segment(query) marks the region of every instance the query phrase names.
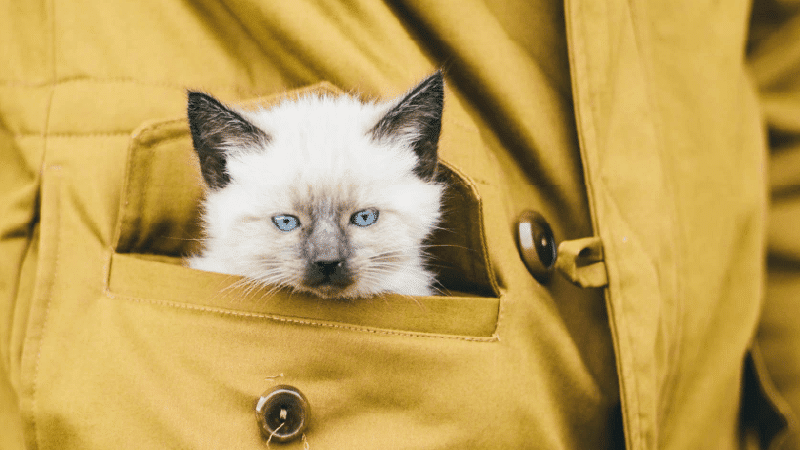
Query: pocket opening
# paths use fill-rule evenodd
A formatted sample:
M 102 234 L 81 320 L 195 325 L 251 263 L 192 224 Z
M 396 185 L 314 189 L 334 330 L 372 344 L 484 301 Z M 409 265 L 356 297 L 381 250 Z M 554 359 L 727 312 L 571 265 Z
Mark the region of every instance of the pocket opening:
M 183 118 L 149 123 L 135 132 L 129 149 L 127 172 L 122 197 L 114 249 L 116 253 L 153 255 L 175 258 L 192 254 L 196 249 L 201 233 L 199 222 L 203 183 L 198 162 L 193 149 L 187 121 Z M 438 179 L 447 186 L 443 200 L 443 220 L 426 242 L 431 264 L 439 285 L 445 293 L 451 291 L 497 297 L 499 292 L 485 244 L 481 200 L 476 188 L 467 178 L 443 160 L 439 166 Z M 325 84 L 318 88 L 328 92 L 333 88 Z

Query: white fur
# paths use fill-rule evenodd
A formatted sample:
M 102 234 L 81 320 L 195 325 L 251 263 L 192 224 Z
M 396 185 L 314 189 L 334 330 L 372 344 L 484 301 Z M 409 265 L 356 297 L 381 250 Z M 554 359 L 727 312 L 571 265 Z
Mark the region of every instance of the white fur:
M 330 295 L 303 286 L 302 279 L 307 262 L 302 255 L 300 229 L 283 233 L 272 222 L 271 217 L 281 214 L 296 215 L 304 225 L 311 222 L 301 207 L 311 201 L 326 201 L 347 208 L 341 212 L 341 226 L 347 227 L 352 255 L 347 261 L 356 275 L 354 284 L 331 296 L 350 298 L 367 297 L 389 292 L 410 295 L 432 295 L 433 275 L 423 266 L 422 241 L 439 222 L 442 185 L 422 180 L 412 172 L 418 159 L 407 143 L 407 136 L 375 143 L 368 132 L 393 104 L 363 103 L 348 96 L 330 97 L 307 96 L 296 101 L 286 101 L 268 110 L 241 113 L 271 137 L 265 148 L 227 148 L 227 171 L 232 181 L 223 188 L 207 191 L 204 218 L 206 238 L 201 254 L 188 258 L 187 263 L 191 268 L 244 276 L 261 285 L 288 287 L 325 297 Z M 349 223 L 350 214 L 366 208 L 376 208 L 380 217 L 372 226 L 360 227 Z M 375 261 L 376 254 L 394 252 L 391 258 Z

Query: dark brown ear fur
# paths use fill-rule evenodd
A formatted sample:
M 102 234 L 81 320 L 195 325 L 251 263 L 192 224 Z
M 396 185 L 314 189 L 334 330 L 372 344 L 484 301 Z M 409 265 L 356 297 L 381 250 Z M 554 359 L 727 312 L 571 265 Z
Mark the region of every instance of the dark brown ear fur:
M 438 141 L 440 136 L 444 93 L 444 82 L 442 72 L 437 71 L 422 82 L 402 98 L 370 131 L 374 140 L 390 139 L 410 134 L 414 136 L 412 147 L 419 160 L 415 172 L 422 180 L 431 180 L 435 177 L 438 158 Z
M 237 146 L 260 145 L 269 142 L 269 136 L 262 130 L 253 125 L 238 113 L 228 108 L 212 96 L 201 92 L 189 91 L 187 112 L 194 148 L 199 158 L 202 175 L 207 185 L 213 189 L 222 188 L 230 182 L 230 178 L 226 170 L 226 146 L 237 145 Z

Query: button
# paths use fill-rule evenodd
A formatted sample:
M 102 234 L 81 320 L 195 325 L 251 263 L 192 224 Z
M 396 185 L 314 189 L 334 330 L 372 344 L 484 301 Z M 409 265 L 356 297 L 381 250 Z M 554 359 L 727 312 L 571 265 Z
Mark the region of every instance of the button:
M 557 258 L 557 248 L 551 227 L 540 213 L 532 211 L 527 211 L 520 216 L 518 223 L 518 244 L 521 257 L 529 271 L 540 283 L 548 282 Z
M 286 385 L 280 385 L 266 392 L 258 399 L 255 410 L 257 419 L 263 436 L 270 442 L 288 442 L 300 438 L 307 425 L 309 409 L 308 401 L 302 393 L 294 387 Z

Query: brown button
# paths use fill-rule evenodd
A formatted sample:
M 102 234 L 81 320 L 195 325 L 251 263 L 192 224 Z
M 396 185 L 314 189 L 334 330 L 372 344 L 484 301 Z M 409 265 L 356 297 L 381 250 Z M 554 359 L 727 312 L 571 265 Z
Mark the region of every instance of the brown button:
M 553 270 L 557 257 L 557 245 L 551 228 L 543 216 L 533 211 L 527 211 L 519 217 L 517 234 L 519 251 L 522 259 L 530 273 L 540 282 L 544 283 L 548 281 Z
M 256 406 L 256 417 L 263 436 L 270 442 L 288 442 L 300 438 L 307 425 L 309 409 L 308 401 L 302 393 L 294 387 L 286 385 L 280 385 L 264 393 L 258 400 Z

